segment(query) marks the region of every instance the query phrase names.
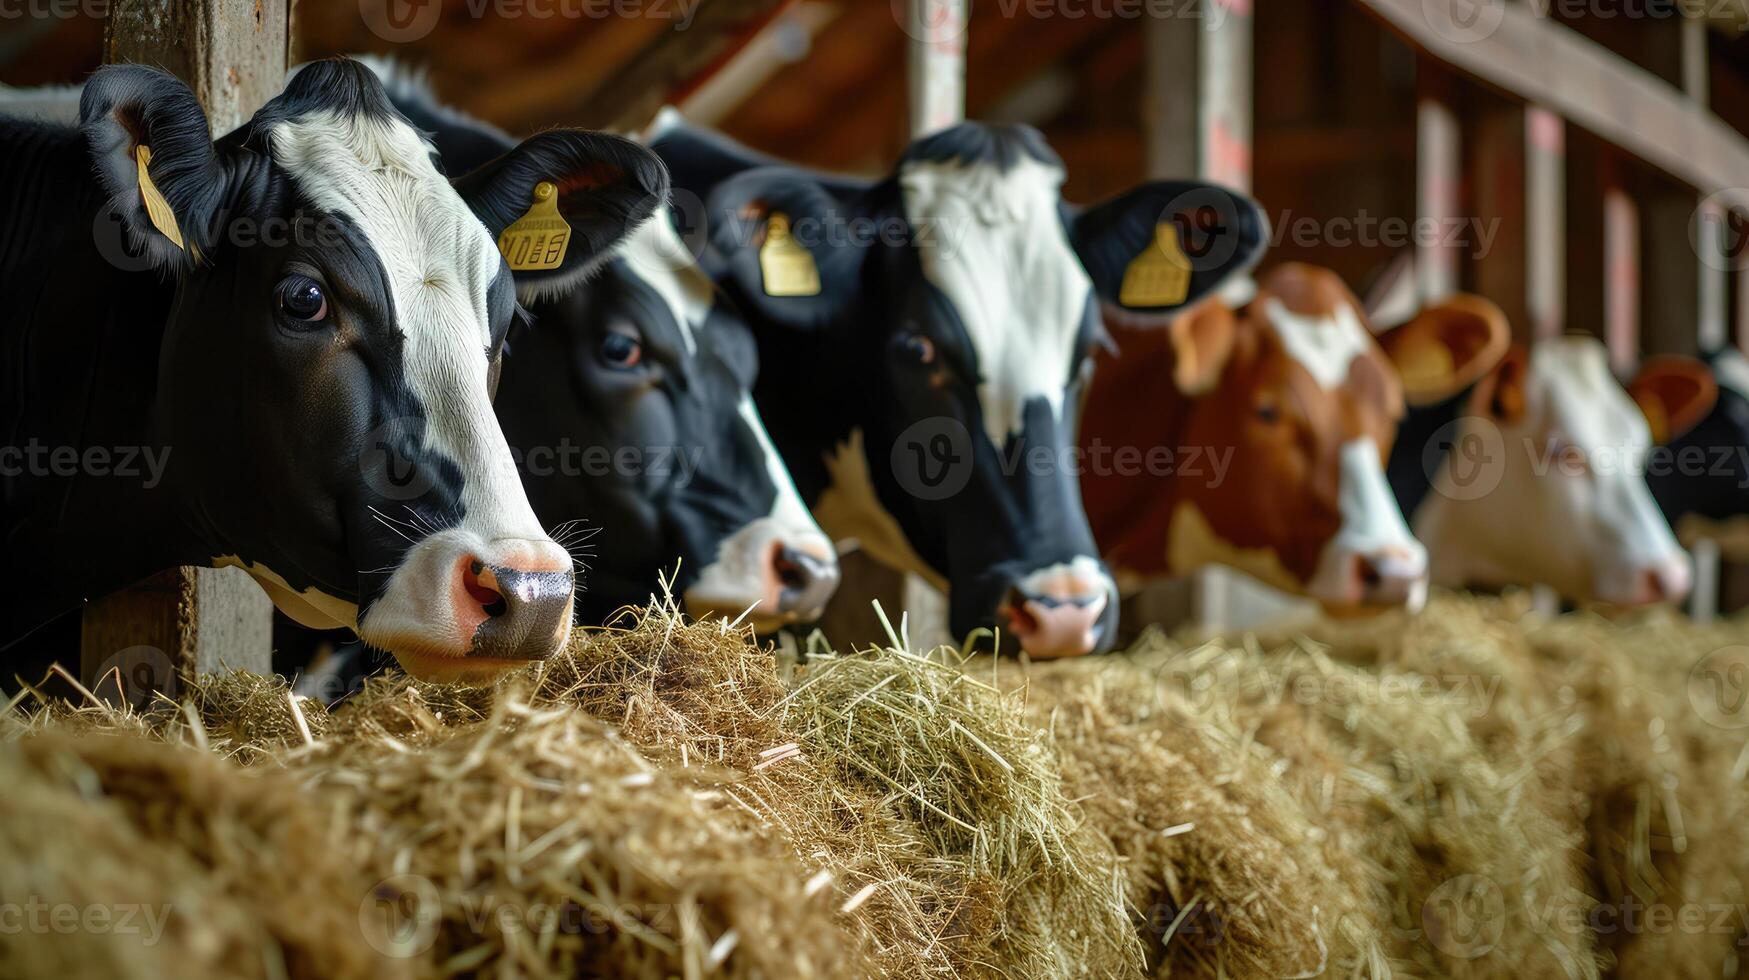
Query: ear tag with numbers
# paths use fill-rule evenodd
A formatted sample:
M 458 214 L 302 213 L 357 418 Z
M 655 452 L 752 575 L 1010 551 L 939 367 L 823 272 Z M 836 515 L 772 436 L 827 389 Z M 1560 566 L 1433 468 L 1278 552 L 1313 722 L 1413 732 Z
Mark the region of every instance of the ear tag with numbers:
M 765 241 L 760 247 L 759 259 L 765 293 L 775 297 L 820 295 L 821 287 L 819 272 L 812 255 L 791 236 L 788 216 L 781 212 L 773 212 L 768 219 Z
M 153 153 L 148 145 L 137 145 L 135 154 L 137 163 L 138 183 L 143 203 L 149 218 L 156 229 L 180 249 L 186 248 L 172 207 L 150 177 L 148 167 Z
M 1130 307 L 1176 306 L 1183 303 L 1189 292 L 1192 267 L 1180 246 L 1175 225 L 1168 220 L 1157 224 L 1153 243 L 1142 251 L 1127 267 L 1121 286 L 1119 300 L 1122 305 Z
M 539 271 L 557 269 L 564 260 L 572 230 L 558 211 L 556 185 L 542 180 L 534 188 L 532 205 L 528 211 L 503 231 L 498 238 L 498 246 L 512 271 Z

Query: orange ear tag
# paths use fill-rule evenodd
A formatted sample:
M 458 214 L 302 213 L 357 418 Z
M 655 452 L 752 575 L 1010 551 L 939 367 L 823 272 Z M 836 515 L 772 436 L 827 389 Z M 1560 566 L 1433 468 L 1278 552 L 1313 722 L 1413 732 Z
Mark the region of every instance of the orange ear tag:
M 531 209 L 501 233 L 497 244 L 512 271 L 544 271 L 558 268 L 564 260 L 572 229 L 559 213 L 557 206 L 557 188 L 552 182 L 542 181 L 535 185 Z
M 156 229 L 180 249 L 184 249 L 185 245 L 172 207 L 150 177 L 148 167 L 152 157 L 152 152 L 148 145 L 141 144 L 135 148 L 139 189 L 149 218 Z
M 768 219 L 765 241 L 760 247 L 759 259 L 765 293 L 775 297 L 814 296 L 821 293 L 821 283 L 818 268 L 811 253 L 792 239 L 788 216 L 781 212 L 772 212 Z
M 1183 304 L 1190 288 L 1191 266 L 1180 246 L 1175 225 L 1168 220 L 1157 224 L 1153 242 L 1131 261 L 1126 269 L 1120 290 L 1119 303 L 1131 308 L 1174 306 Z

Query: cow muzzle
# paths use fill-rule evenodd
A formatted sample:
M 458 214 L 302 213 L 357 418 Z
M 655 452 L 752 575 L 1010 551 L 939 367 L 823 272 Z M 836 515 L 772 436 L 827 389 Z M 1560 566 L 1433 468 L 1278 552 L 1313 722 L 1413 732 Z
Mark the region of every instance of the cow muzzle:
M 717 560 L 706 568 L 695 583 L 686 589 L 684 597 L 688 612 L 696 618 L 719 616 L 751 622 L 756 630 L 766 631 L 785 624 L 817 620 L 840 583 L 840 572 L 833 544 L 819 531 L 811 529 L 791 529 L 772 519 L 759 519 L 723 541 Z
M 1019 579 L 1008 591 L 998 611 L 998 619 L 1031 658 L 1048 659 L 1086 655 L 1099 650 L 1106 639 L 1104 617 L 1115 597 L 1115 587 L 1108 574 L 1092 559 L 1079 558 L 1073 561 L 1036 570 Z
M 1678 603 L 1687 597 L 1692 585 L 1692 575 L 1686 555 L 1644 562 L 1626 563 L 1606 569 L 1598 578 L 1595 597 L 1603 602 L 1624 606 L 1642 606 L 1660 603 Z
M 568 641 L 572 616 L 574 579 L 569 555 L 551 539 L 499 539 L 485 542 L 466 532 L 452 529 L 426 538 L 412 549 L 390 580 L 388 588 L 360 622 L 360 639 L 393 654 L 409 675 L 432 682 L 485 684 L 508 672 L 552 655 Z
M 1309 595 L 1334 614 L 1377 612 L 1391 608 L 1403 608 L 1415 613 L 1425 605 L 1429 584 L 1428 562 L 1425 550 L 1417 544 L 1388 546 L 1362 551 L 1338 550 L 1328 555 L 1308 591 Z

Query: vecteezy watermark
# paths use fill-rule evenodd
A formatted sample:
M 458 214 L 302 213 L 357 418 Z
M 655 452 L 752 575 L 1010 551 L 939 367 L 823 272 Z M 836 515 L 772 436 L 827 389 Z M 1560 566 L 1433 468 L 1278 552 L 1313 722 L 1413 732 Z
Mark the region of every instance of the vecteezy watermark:
M 1449 41 L 1460 43 L 1471 43 L 1484 40 L 1492 36 L 1504 20 L 1508 0 L 1422 0 L 1423 18 L 1434 32 Z
M 173 698 L 178 694 L 179 677 L 169 656 L 160 648 L 148 645 L 135 645 L 120 650 L 105 660 L 93 676 L 91 688 L 95 695 L 113 705 L 124 705 L 137 709 L 144 708 L 157 691 Z
M 583 445 L 564 438 L 555 446 L 511 447 L 513 460 L 518 470 L 527 476 L 538 478 L 561 477 L 573 478 L 636 477 L 652 477 L 682 488 L 691 485 L 704 462 L 707 451 L 705 446 L 623 446 Z
M 1700 201 L 1691 216 L 1689 230 L 1690 244 L 1698 258 L 1707 266 L 1715 271 L 1734 272 L 1749 268 L 1749 215 L 1740 209 L 1743 202 L 1749 201 L 1749 188 L 1728 188 L 1711 194 Z
M 135 446 L 50 446 L 33 438 L 22 445 L 0 446 L 0 476 L 13 477 L 21 476 L 70 478 L 78 476 L 137 480 L 144 489 L 154 489 L 161 482 L 170 457 L 171 447 Z
M 463 0 L 462 4 L 450 7 L 452 17 L 478 21 L 490 18 L 509 20 L 564 21 L 651 20 L 672 22 L 674 31 L 688 30 L 692 24 L 702 0 Z M 421 40 L 433 30 L 441 19 L 445 5 L 442 0 L 359 0 L 359 11 L 364 24 L 375 36 L 392 43 L 406 43 Z
M 169 904 L 119 903 L 78 903 L 45 901 L 33 896 L 23 901 L 0 901 L 0 936 L 35 935 L 110 935 L 139 937 L 141 946 L 151 946 L 160 941 L 171 912 Z
M 25 19 L 38 20 L 68 20 L 83 18 L 98 20 L 107 19 L 111 8 L 111 0 L 0 0 L 0 22 Z
M 1486 258 L 1498 236 L 1502 219 L 1475 216 L 1446 218 L 1426 217 L 1409 218 L 1374 214 L 1363 208 L 1351 215 L 1323 216 L 1297 215 L 1290 209 L 1285 209 L 1273 219 L 1271 248 L 1279 248 L 1285 241 L 1302 248 L 1328 246 L 1338 248 L 1356 247 L 1401 250 L 1412 246 L 1445 248 L 1478 260 Z
M 280 216 L 257 217 L 222 215 L 216 225 L 216 238 L 205 248 L 210 251 L 232 248 L 334 248 L 345 241 L 345 226 L 332 216 L 299 213 Z M 100 256 L 113 267 L 125 272 L 143 271 L 152 268 L 154 263 L 150 253 L 138 244 L 116 209 L 106 207 L 97 209 L 93 224 L 93 241 Z
M 1688 677 L 1687 690 L 1691 706 L 1706 723 L 1725 729 L 1740 729 L 1749 727 L 1749 646 L 1729 646 L 1711 652 L 1696 662 Z
M 1443 954 L 1459 959 L 1476 959 L 1492 951 L 1499 942 L 1506 926 L 1506 905 L 1504 896 L 1498 884 L 1485 876 L 1470 874 L 1447 879 L 1433 890 L 1423 904 L 1421 918 L 1426 937 L 1432 946 Z
M 433 488 L 437 477 L 423 450 L 425 426 L 424 419 L 413 417 L 398 417 L 387 421 L 367 433 L 362 442 L 359 460 L 361 474 L 367 486 L 385 500 L 408 501 L 417 499 Z
M 981 12 L 1008 20 L 1019 19 L 1080 21 L 1198 20 L 1207 22 L 1211 28 L 1219 28 L 1238 5 L 1232 0 L 995 0 L 993 5 L 984 0 Z M 914 9 L 913 0 L 889 0 L 895 24 L 914 39 L 938 44 L 956 41 L 964 34 L 974 0 L 935 0 Z
M 358 910 L 358 923 L 365 942 L 382 955 L 397 958 L 407 958 L 420 955 L 430 948 L 436 940 L 443 917 L 442 898 L 430 880 L 415 874 L 398 874 L 379 881 L 361 900 Z

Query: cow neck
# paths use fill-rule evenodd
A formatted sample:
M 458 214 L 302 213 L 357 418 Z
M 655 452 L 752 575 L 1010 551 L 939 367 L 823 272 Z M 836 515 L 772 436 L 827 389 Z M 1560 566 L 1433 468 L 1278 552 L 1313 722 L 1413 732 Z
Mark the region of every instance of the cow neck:
M 93 476 L 92 455 L 102 450 L 111 457 L 132 452 L 139 467 L 144 449 L 163 450 L 154 443 L 151 420 L 159 347 L 174 288 L 155 272 L 123 270 L 100 251 L 98 239 L 120 244 L 122 231 L 99 216 L 101 200 L 82 139 L 75 129 L 0 121 L 0 205 L 10 217 L 0 234 L 0 307 L 13 312 L 0 325 L 0 444 L 28 454 L 0 475 L 6 517 L 5 544 L 9 554 L 48 556 L 48 567 L 7 563 L 13 575 L 29 573 L 29 588 L 7 588 L 3 612 L 8 636 L 76 606 L 83 598 L 109 591 L 193 556 L 170 545 L 169 492 L 145 490 L 143 477 Z
M 1087 463 L 1081 489 L 1096 541 L 1115 565 L 1143 573 L 1166 572 L 1164 543 L 1181 495 L 1177 481 L 1169 477 L 1143 478 L 1111 470 L 1117 452 L 1134 448 L 1145 454 L 1155 446 L 1179 451 L 1193 398 L 1174 385 L 1169 335 L 1165 329 L 1127 328 L 1112 324 L 1110 330 L 1116 351 L 1099 353 L 1083 416 L 1080 441 Z
M 754 322 L 760 368 L 755 391 L 757 405 L 772 440 L 787 464 L 803 501 L 813 507 L 830 482 L 824 460 L 849 440 L 853 431 L 874 425 L 878 400 L 871 384 L 878 369 L 878 353 L 862 341 L 874 332 L 873 326 L 852 322 L 836 324 L 818 331 L 801 333 L 763 322 Z

